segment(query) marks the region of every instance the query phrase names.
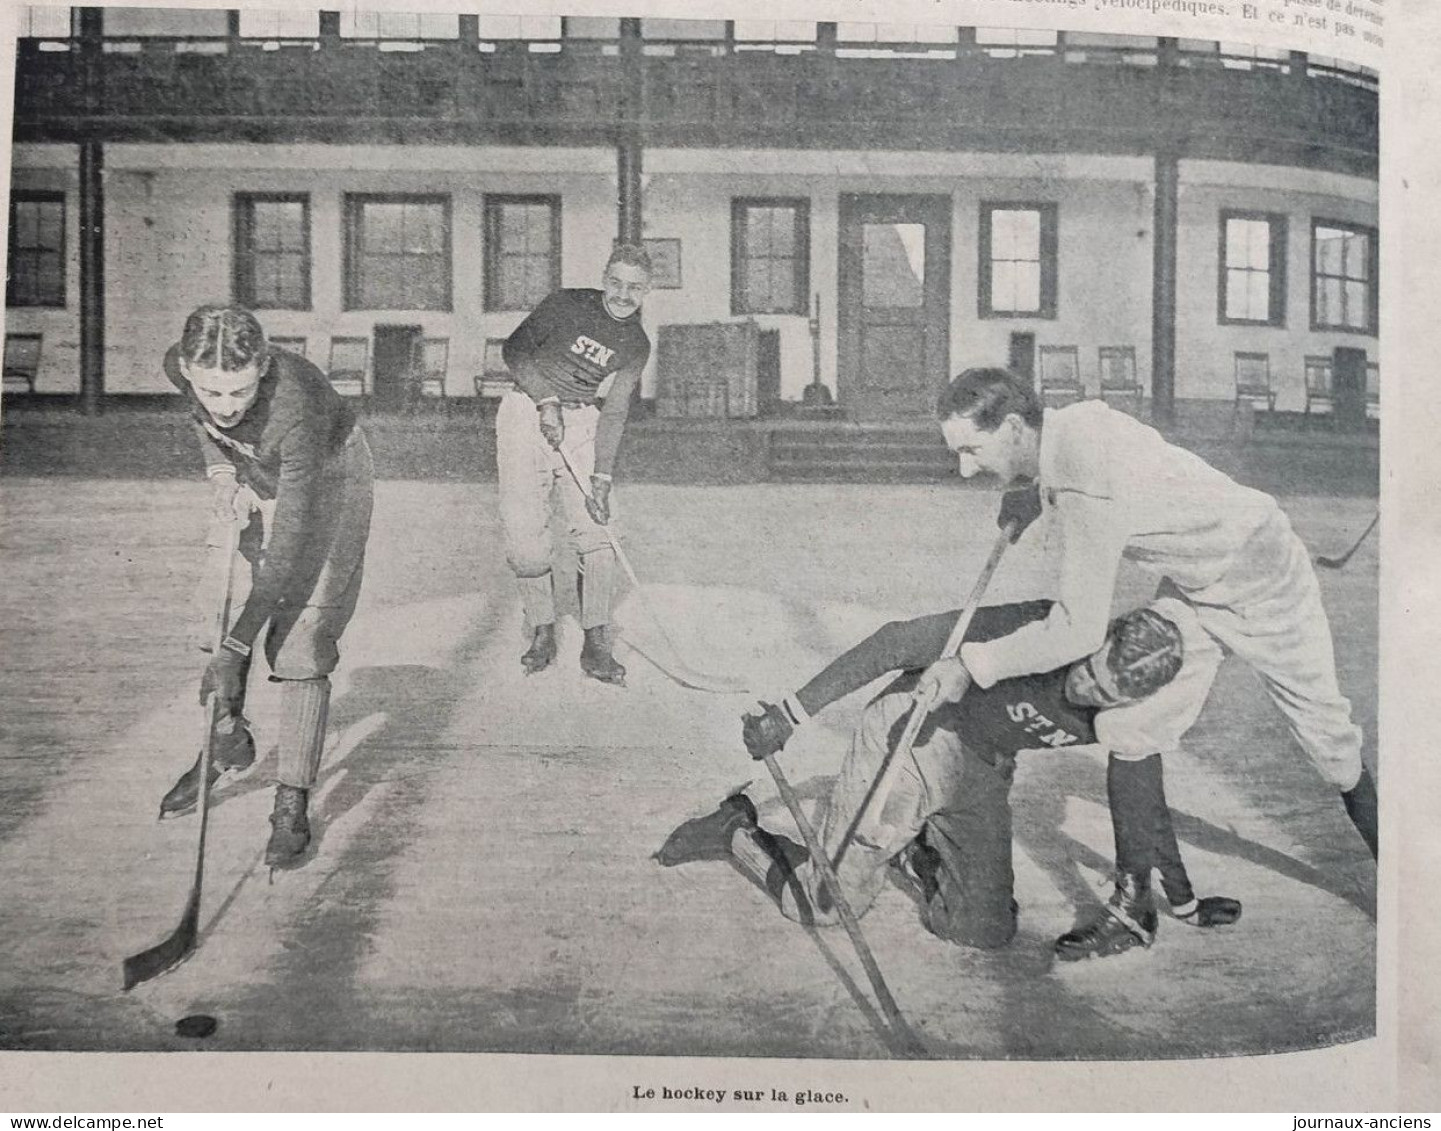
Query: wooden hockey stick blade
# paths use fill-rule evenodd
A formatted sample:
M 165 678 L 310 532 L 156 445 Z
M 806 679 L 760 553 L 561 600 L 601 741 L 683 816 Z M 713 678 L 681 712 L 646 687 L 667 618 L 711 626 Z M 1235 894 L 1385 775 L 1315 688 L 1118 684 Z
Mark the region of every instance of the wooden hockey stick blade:
M 904 1018 L 861 931 L 859 922 L 843 892 L 835 871 L 796 794 L 772 754 L 766 754 L 763 759 L 810 852 L 810 859 L 820 873 L 834 903 L 840 920 L 854 947 L 892 1031 L 901 1042 L 903 1054 L 910 1059 L 929 1057 L 929 1053 Z
M 200 889 L 198 885 L 192 887 L 183 916 L 175 930 L 162 941 L 144 951 L 126 958 L 123 963 L 123 990 L 127 991 L 176 967 L 194 952 L 198 937 L 200 902 Z
M 1379 523 L 1380 513 L 1378 512 L 1352 546 L 1343 554 L 1337 557 L 1318 555 L 1315 560 L 1316 564 L 1328 569 L 1338 569 L 1343 567 L 1352 557 Z

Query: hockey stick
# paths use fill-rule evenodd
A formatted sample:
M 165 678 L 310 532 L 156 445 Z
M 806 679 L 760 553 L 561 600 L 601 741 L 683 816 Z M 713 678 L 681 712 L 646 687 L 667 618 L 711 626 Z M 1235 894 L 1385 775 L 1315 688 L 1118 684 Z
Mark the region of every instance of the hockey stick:
M 1351 547 L 1343 554 L 1337 557 L 1319 555 L 1314 559 L 1317 565 L 1330 569 L 1339 569 L 1345 566 L 1361 545 L 1376 527 L 1379 521 L 1380 515 L 1379 509 L 1369 524 Z
M 884 806 L 896 774 L 909 756 L 922 726 L 935 705 L 918 684 L 912 695 L 911 714 L 899 739 L 886 753 L 881 768 L 860 805 L 835 854 L 834 863 L 839 865 L 863 817 L 873 801 L 879 808 Z M 1003 528 L 984 565 L 940 654 L 940 658 L 952 657 L 958 653 L 980 602 L 1006 550 L 1015 534 L 1015 523 L 1010 523 Z
M 199 790 L 197 803 L 199 822 L 194 876 L 180 923 L 170 935 L 152 947 L 126 958 L 123 963 L 123 990 L 128 991 L 134 987 L 174 968 L 193 952 L 197 944 L 210 794 L 210 768 L 214 731 L 217 721 L 216 694 L 212 691 L 205 702 L 205 728 L 199 762 Z M 229 526 L 224 547 L 225 563 L 222 573 L 222 587 L 218 602 L 212 656 L 221 648 L 228 626 L 240 523 L 236 521 Z
M 681 653 L 670 636 L 664 624 L 645 598 L 643 588 L 617 537 L 607 524 L 599 524 L 604 532 L 610 545 L 635 592 L 637 603 L 659 633 L 674 661 L 668 665 L 661 663 L 647 651 L 636 647 L 651 663 L 676 682 L 689 689 L 721 694 L 742 694 L 750 690 L 744 683 L 710 676 L 694 671 L 681 661 Z M 593 502 L 591 494 L 581 480 L 563 449 L 555 448 L 575 485 L 587 503 Z
M 810 852 L 810 859 L 820 872 L 844 928 L 849 936 L 888 1022 L 901 1041 L 907 1058 L 927 1057 L 927 1051 L 906 1021 L 887 985 L 860 928 L 859 922 L 842 891 L 838 877 L 814 829 L 802 809 L 799 799 L 772 754 L 766 754 L 763 759 Z

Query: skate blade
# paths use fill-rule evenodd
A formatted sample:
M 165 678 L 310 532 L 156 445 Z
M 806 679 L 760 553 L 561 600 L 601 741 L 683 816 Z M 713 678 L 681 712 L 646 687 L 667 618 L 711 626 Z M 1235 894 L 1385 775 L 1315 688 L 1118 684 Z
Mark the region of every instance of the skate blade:
M 257 763 L 253 762 L 246 767 L 231 767 L 222 769 L 210 788 L 211 795 L 210 802 L 212 806 L 222 799 L 217 796 L 217 791 L 228 782 L 244 780 L 254 769 Z M 198 799 L 185 808 L 167 810 L 162 806 L 157 817 L 157 822 L 164 822 L 194 814 L 198 807 Z

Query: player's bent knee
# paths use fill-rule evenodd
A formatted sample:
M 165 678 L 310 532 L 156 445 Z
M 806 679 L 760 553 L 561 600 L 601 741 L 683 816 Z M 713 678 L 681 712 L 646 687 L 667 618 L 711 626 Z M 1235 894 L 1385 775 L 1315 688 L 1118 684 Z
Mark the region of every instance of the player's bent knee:
M 273 681 L 319 680 L 329 676 L 337 668 L 339 657 L 337 634 L 322 622 L 321 610 L 307 609 L 283 637 L 279 638 L 273 633 L 267 640 L 266 653 Z
M 1018 929 L 1018 907 L 1013 899 L 1006 900 L 1005 905 L 982 908 L 968 906 L 952 910 L 939 898 L 934 899 L 927 911 L 925 924 L 930 931 L 948 942 L 976 949 L 997 949 L 1008 945 L 1014 938 Z

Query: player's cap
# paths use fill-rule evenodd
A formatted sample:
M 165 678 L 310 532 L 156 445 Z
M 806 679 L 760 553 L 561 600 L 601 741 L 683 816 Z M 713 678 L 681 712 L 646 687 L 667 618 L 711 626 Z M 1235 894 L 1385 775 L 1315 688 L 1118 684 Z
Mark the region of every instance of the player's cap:
M 1106 663 L 1120 693 L 1128 699 L 1139 699 L 1153 693 L 1170 682 L 1180 670 L 1184 656 L 1182 637 L 1178 626 L 1151 607 L 1142 607 L 1115 619 L 1110 628 Z

